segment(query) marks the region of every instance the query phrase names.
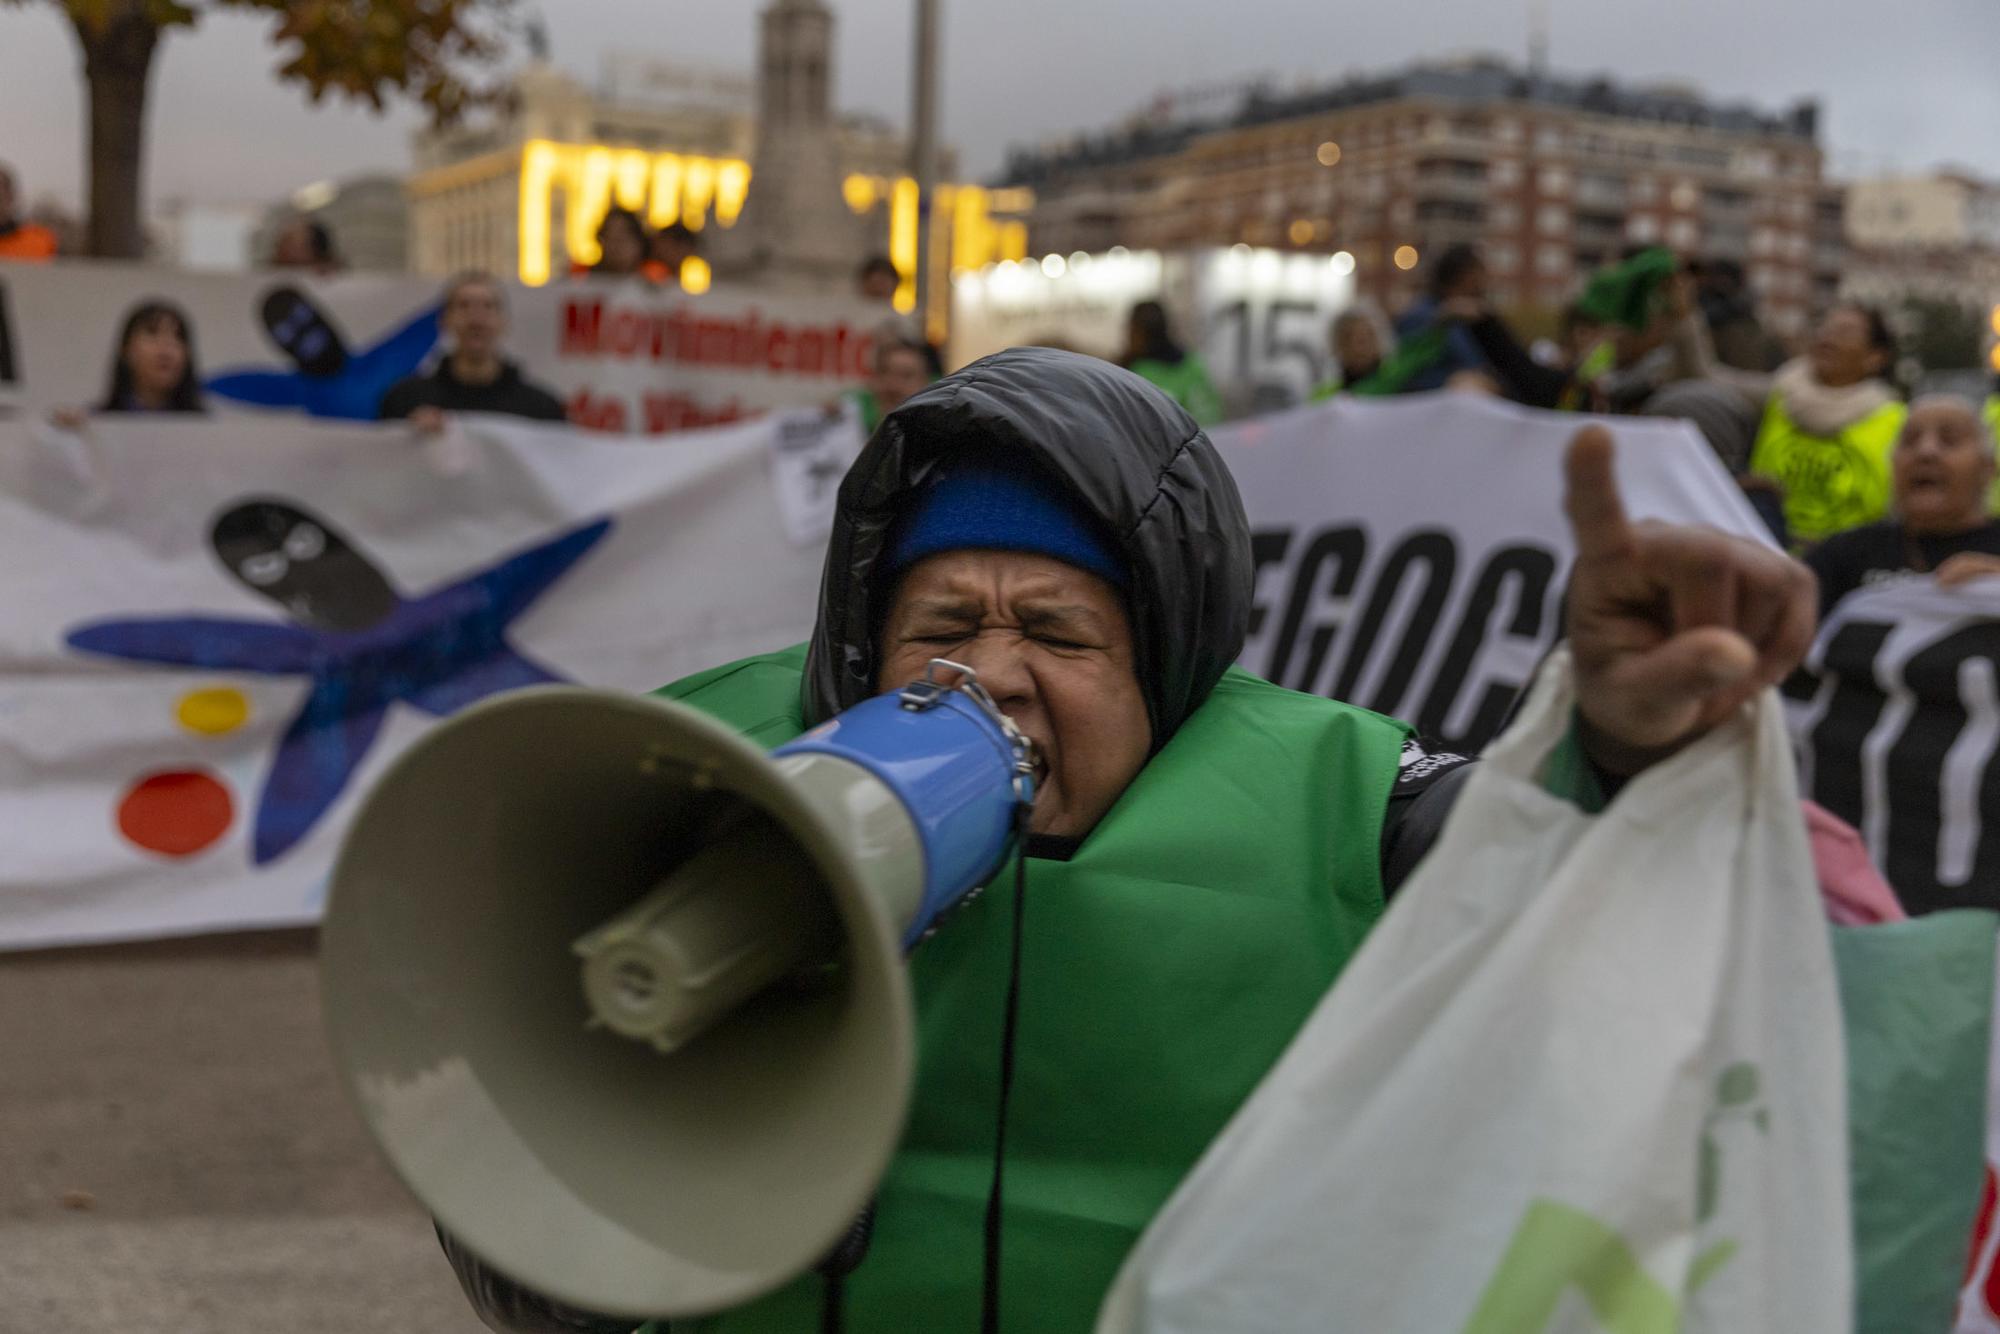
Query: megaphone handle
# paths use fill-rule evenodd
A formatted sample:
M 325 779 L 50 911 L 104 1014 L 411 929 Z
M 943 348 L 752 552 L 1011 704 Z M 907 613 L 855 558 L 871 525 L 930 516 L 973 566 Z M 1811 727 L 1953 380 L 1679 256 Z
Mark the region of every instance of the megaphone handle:
M 630 1334 L 635 1322 L 629 1318 L 589 1312 L 536 1292 L 492 1267 L 434 1220 L 434 1231 L 475 1314 L 490 1328 L 510 1330 L 522 1334 Z
M 815 1267 L 815 1271 L 829 1278 L 840 1278 L 853 1272 L 865 1258 L 871 1242 L 875 1211 L 875 1202 L 871 1200 L 835 1245 Z

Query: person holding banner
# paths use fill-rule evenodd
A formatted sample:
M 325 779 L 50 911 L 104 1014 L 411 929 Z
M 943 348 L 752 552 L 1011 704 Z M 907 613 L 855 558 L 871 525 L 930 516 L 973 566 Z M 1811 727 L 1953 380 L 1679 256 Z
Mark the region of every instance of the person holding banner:
M 1435 838 L 1465 765 L 1426 756 L 1403 724 L 1335 701 L 1285 690 L 1234 668 L 1250 622 L 1254 564 L 1249 526 L 1231 473 L 1196 422 L 1160 389 L 1095 357 L 1022 347 L 983 359 L 916 394 L 886 418 L 841 484 L 815 629 L 808 644 L 701 672 L 662 691 L 770 744 L 917 677 L 933 657 L 965 664 L 1036 745 L 1040 763 L 1025 850 L 1025 925 L 1017 935 L 1005 893 L 973 898 L 909 958 L 921 1034 L 917 1084 L 902 1147 L 883 1182 L 865 1255 L 845 1245 L 815 1274 L 699 1327 L 714 1334 L 842 1328 L 865 1331 L 998 1328 L 1003 1303 L 1020 1329 L 1087 1330 L 1115 1270 L 1157 1209 L 1274 1062 L 1384 910 L 1385 899 Z M 1592 809 L 1605 790 L 1690 743 L 1793 668 L 1810 640 L 1813 606 L 1808 572 L 1773 549 L 1710 530 L 1628 522 L 1613 475 L 1611 437 L 1597 426 L 1578 433 L 1566 462 L 1576 561 L 1567 605 L 1580 711 L 1546 784 Z M 480 1315 L 496 1329 L 622 1332 L 634 1323 L 567 1309 L 520 1287 L 446 1236 L 444 1245 Z
M 147 300 L 130 310 L 120 331 L 104 397 L 94 411 L 102 413 L 200 413 L 206 411 L 195 354 L 193 328 L 184 311 L 165 301 Z M 58 424 L 73 426 L 79 413 L 57 412 Z
M 378 408 L 378 420 L 408 419 L 422 431 L 441 430 L 444 412 L 481 412 L 560 422 L 568 415 L 556 395 L 524 378 L 517 364 L 503 356 L 507 327 L 504 289 L 491 274 L 470 270 L 451 279 L 444 288 L 439 326 L 451 349 L 431 374 L 411 376 L 390 387 Z

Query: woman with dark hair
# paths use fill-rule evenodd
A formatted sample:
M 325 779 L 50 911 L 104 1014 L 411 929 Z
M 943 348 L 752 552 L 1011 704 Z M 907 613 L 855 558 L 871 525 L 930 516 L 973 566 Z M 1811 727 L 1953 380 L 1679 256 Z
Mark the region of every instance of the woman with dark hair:
M 191 323 L 181 308 L 160 300 L 146 300 L 134 308 L 126 318 L 118 338 L 105 398 L 93 410 L 106 413 L 155 412 L 199 413 L 205 411 Z
M 1681 341 L 1697 375 L 1733 387 L 1761 417 L 1749 459 L 1750 473 L 1784 489 L 1784 518 L 1792 540 L 1806 546 L 1839 531 L 1877 522 L 1889 513 L 1892 491 L 1892 458 L 1908 409 L 1888 378 L 1897 356 L 1896 339 L 1880 310 L 1853 301 L 1830 307 L 1813 332 L 1806 354 L 1765 375 L 1717 363 L 1706 329 L 1697 317 L 1686 320 Z
M 650 253 L 650 238 L 644 223 L 634 211 L 622 207 L 612 207 L 600 223 L 597 236 L 602 258 L 589 271 L 595 276 L 625 277 L 642 275 Z
M 1160 301 L 1147 300 L 1134 304 L 1128 318 L 1127 347 L 1120 364 L 1167 393 L 1204 428 L 1222 420 L 1222 402 L 1200 358 L 1185 349 L 1174 336 L 1169 316 Z

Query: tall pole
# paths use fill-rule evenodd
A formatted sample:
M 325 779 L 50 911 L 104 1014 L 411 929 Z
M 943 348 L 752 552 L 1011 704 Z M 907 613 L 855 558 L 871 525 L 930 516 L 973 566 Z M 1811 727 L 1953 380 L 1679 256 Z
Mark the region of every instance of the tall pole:
M 910 171 L 918 187 L 918 220 L 916 262 L 916 314 L 919 327 L 926 335 L 932 273 L 931 222 L 937 171 L 936 130 L 936 82 L 938 59 L 938 0 L 915 0 L 915 38 L 913 58 Z

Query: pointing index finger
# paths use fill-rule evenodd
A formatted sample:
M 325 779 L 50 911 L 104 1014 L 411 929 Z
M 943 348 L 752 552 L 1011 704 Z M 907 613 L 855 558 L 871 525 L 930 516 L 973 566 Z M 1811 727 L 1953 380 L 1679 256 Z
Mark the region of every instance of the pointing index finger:
M 1610 433 L 1600 425 L 1588 425 L 1577 432 L 1565 454 L 1566 497 L 1565 505 L 1580 562 L 1617 558 L 1629 553 L 1633 545 L 1632 533 L 1616 483 L 1613 465 L 1614 446 Z

